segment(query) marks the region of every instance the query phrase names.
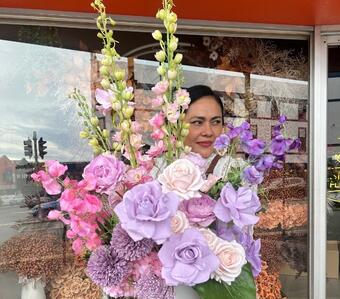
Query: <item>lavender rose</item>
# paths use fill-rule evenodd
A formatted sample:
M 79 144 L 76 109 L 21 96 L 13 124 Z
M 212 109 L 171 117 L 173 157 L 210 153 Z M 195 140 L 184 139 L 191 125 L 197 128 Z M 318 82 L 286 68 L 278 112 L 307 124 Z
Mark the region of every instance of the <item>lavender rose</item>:
M 153 239 L 157 244 L 161 244 L 172 234 L 171 227 L 171 220 L 177 210 L 179 202 L 179 198 L 175 194 L 171 192 L 164 194 L 159 183 L 157 181 L 154 181 L 143 184 L 137 185 L 124 194 L 122 202 L 118 204 L 114 210 L 117 215 L 118 216 L 122 226 L 134 241 L 138 241 L 144 238 Z
M 185 213 L 188 219 L 191 224 L 197 224 L 204 227 L 208 227 L 215 219 L 215 216 L 213 211 L 215 206 L 216 202 L 207 195 L 203 194 L 201 198 L 194 198 L 181 202 L 179 209 Z
M 249 188 L 241 187 L 236 191 L 230 183 L 227 183 L 223 188 L 221 192 L 219 200 L 218 200 L 214 209 L 214 212 L 217 218 L 225 222 L 233 221 L 235 225 L 242 229 L 245 225 L 252 225 L 257 223 L 260 218 L 254 215 L 261 207 L 260 201 L 255 193 Z
M 208 281 L 210 276 L 219 266 L 219 261 L 218 259 L 209 248 L 204 236 L 196 229 L 191 228 L 184 231 L 184 233 L 172 235 L 163 245 L 158 254 L 159 257 L 162 264 L 162 277 L 164 278 L 168 286 L 176 286 L 182 284 L 190 286 Z
M 110 191 L 114 190 L 117 184 L 122 178 L 124 171 L 125 167 L 124 163 L 118 160 L 115 156 L 108 154 L 103 154 L 98 156 L 94 159 L 84 168 L 83 177 L 87 184 L 93 187 L 90 189 L 95 189 L 96 192 L 101 193 L 110 194 Z

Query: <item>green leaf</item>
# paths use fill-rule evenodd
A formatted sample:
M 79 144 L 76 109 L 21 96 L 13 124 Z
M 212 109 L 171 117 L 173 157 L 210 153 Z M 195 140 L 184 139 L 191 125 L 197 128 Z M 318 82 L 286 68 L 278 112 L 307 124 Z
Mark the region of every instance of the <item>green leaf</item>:
M 194 288 L 199 295 L 201 299 L 256 299 L 256 288 L 253 277 L 250 264 L 249 263 L 244 266 L 240 275 L 236 280 L 229 285 L 224 282 L 220 283 L 215 280 L 210 280 L 204 283 L 195 286 Z

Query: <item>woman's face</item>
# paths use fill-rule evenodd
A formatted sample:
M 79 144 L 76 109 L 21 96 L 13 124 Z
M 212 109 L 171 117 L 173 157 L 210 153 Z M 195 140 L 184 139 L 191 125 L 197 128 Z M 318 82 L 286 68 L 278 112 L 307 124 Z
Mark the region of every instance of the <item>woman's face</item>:
M 185 145 L 190 146 L 193 152 L 200 154 L 202 157 L 207 158 L 213 153 L 214 147 L 213 147 L 215 139 L 222 133 L 222 113 L 220 105 L 216 101 L 212 96 L 205 96 L 191 104 L 186 113 L 185 117 L 185 121 L 190 124 L 189 133 L 185 141 Z

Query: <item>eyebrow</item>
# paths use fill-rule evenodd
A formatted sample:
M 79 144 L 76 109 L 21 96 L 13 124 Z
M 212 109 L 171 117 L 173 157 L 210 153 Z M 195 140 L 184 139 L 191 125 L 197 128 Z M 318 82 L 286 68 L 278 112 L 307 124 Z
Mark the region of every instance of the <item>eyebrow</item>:
M 194 116 L 190 118 L 190 122 L 191 121 L 194 119 L 198 119 L 203 121 L 206 120 L 206 117 L 198 116 Z M 222 117 L 220 116 L 215 116 L 210 119 L 213 120 L 222 119 Z

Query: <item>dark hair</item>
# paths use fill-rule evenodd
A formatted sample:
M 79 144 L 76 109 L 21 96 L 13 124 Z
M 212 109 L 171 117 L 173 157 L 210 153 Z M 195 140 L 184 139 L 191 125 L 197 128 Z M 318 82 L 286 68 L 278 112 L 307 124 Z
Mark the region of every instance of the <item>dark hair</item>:
M 205 85 L 195 85 L 187 89 L 188 92 L 190 96 L 191 101 L 189 105 L 189 106 L 201 98 L 205 96 L 210 96 L 217 102 L 221 109 L 222 117 L 222 122 L 224 125 L 224 108 L 223 103 L 220 97 L 209 87 Z

